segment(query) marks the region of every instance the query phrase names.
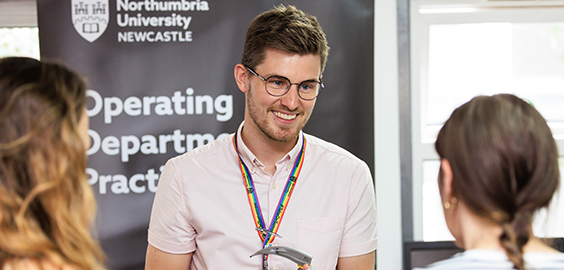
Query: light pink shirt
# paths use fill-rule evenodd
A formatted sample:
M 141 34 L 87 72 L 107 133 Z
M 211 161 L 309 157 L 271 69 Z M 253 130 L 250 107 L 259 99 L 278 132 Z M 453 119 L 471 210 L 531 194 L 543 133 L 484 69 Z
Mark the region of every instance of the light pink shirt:
M 182 254 L 193 252 L 191 269 L 261 269 L 262 256 L 248 257 L 262 248 L 262 243 L 256 231 L 236 153 L 232 141 L 233 136 L 226 136 L 168 161 L 160 178 L 154 201 L 149 229 L 148 240 L 151 245 L 167 253 Z M 272 244 L 297 248 L 313 256 L 312 264 L 320 270 L 335 269 L 338 257 L 358 256 L 374 251 L 377 246 L 376 214 L 374 188 L 368 166 L 352 154 L 337 146 L 310 135 L 304 134 L 307 140 L 304 163 L 278 232 L 283 238 L 277 237 Z M 240 155 L 252 174 L 265 223 L 269 225 L 302 144 L 301 136 L 295 147 L 282 159 L 276 163 L 277 170 L 273 176 L 265 172 L 264 167 L 243 143 L 238 135 L 238 144 Z M 285 258 L 271 255 L 269 259 L 269 269 L 297 269 L 296 264 Z

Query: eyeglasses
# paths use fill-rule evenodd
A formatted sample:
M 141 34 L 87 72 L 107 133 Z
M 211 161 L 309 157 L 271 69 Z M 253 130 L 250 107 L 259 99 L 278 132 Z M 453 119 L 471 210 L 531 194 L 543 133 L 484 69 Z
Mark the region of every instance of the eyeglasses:
M 298 96 L 304 100 L 312 100 L 316 98 L 319 93 L 320 89 L 325 88 L 320 77 L 319 81 L 313 80 L 307 80 L 300 83 L 291 83 L 289 79 L 283 76 L 273 75 L 267 78 L 265 78 L 258 74 L 250 68 L 246 67 L 249 71 L 264 81 L 265 81 L 265 88 L 268 93 L 273 96 L 278 97 L 285 95 L 288 92 L 292 85 L 298 85 Z

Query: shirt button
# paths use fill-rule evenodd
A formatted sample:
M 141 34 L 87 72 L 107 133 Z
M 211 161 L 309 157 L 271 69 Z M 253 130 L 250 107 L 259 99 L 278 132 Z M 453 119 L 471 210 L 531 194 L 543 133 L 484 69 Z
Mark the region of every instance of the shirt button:
M 277 186 L 274 182 L 272 185 L 272 189 L 276 189 L 277 187 Z
M 274 270 L 280 270 L 280 268 L 279 267 L 275 267 Z

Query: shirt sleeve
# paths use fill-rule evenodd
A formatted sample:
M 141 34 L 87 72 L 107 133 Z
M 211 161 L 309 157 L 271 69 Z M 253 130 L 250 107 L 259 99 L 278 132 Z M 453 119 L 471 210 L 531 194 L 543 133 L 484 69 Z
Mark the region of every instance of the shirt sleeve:
M 192 252 L 196 250 L 195 239 L 196 233 L 193 227 L 189 224 L 185 207 L 182 182 L 179 178 L 174 160 L 169 160 L 165 165 L 159 181 L 153 204 L 148 233 L 148 242 L 156 248 L 165 252 L 175 254 L 184 254 Z
M 374 186 L 370 171 L 367 165 L 361 161 L 361 165 L 354 171 L 352 175 L 347 214 L 344 229 L 343 237 L 339 254 L 339 257 L 348 257 L 359 256 L 374 251 L 377 247 L 377 222 L 375 194 Z

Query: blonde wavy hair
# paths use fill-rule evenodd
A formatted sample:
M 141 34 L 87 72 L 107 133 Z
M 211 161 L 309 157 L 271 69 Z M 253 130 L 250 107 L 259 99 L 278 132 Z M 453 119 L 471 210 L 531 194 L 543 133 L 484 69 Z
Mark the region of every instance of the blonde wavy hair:
M 9 269 L 31 263 L 42 270 L 46 265 L 61 269 L 103 269 L 103 253 L 97 241 L 92 238 L 90 231 L 96 209 L 95 198 L 86 179 L 86 147 L 80 137 L 78 130 L 78 123 L 84 112 L 86 104 L 86 87 L 84 81 L 78 75 L 61 64 L 26 58 L 0 58 L 0 269 Z

